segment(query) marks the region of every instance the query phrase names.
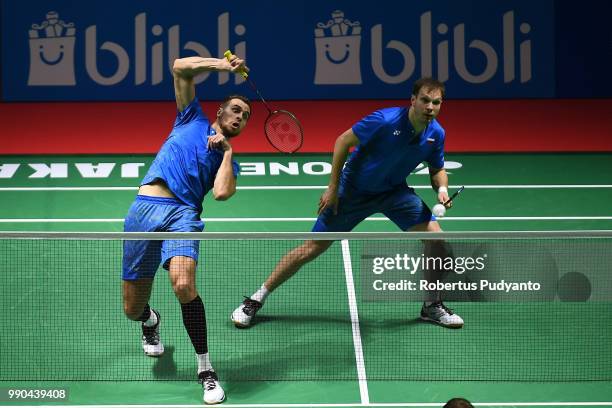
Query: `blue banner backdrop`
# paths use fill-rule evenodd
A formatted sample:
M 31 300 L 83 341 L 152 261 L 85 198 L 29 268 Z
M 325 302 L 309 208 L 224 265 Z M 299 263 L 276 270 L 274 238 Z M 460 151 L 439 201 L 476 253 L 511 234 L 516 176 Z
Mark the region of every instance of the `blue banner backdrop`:
M 213 2 L 197 0 L 182 0 L 179 7 L 170 2 L 133 1 L 76 2 L 72 0 L 31 0 L 26 2 L 2 1 L 2 68 L 3 98 L 8 101 L 99 100 L 164 100 L 173 98 L 171 63 L 175 58 L 194 55 L 221 57 L 226 48 L 246 57 L 254 80 L 269 99 L 355 99 L 408 98 L 412 81 L 422 76 L 434 76 L 446 82 L 450 98 L 554 97 L 555 93 L 554 32 L 554 0 L 472 1 L 445 0 L 410 2 L 381 0 L 374 3 L 318 0 L 298 1 L 263 0 L 259 2 Z M 243 79 L 226 73 L 210 73 L 199 78 L 199 95 L 209 99 L 221 99 L 228 93 L 244 91 Z

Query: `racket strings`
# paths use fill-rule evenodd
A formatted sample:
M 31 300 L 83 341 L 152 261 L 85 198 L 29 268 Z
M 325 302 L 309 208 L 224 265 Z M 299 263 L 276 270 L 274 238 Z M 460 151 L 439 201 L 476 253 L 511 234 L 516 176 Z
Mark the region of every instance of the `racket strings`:
M 282 152 L 292 153 L 298 150 L 301 146 L 303 142 L 303 131 L 300 124 L 293 114 L 286 111 L 274 111 L 267 119 L 265 125 L 265 134 L 269 141 L 274 147 Z

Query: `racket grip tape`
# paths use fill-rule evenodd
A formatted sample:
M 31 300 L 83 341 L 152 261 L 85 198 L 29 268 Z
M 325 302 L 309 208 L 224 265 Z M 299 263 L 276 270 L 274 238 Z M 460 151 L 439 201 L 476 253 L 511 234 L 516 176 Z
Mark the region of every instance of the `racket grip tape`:
M 230 50 L 226 50 L 224 53 L 224 57 L 229 61 L 230 61 L 232 56 L 233 56 L 232 52 Z M 243 78 L 244 76 L 245 80 L 248 76 L 248 73 L 243 70 L 239 70 L 241 71 L 238 71 Z

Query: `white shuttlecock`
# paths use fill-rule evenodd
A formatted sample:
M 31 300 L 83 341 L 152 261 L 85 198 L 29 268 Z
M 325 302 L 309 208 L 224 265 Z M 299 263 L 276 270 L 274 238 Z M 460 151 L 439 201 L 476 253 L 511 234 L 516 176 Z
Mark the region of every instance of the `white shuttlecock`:
M 439 203 L 433 206 L 432 213 L 436 216 L 434 217 L 440 218 L 444 217 L 446 212 L 446 208 L 443 204 Z

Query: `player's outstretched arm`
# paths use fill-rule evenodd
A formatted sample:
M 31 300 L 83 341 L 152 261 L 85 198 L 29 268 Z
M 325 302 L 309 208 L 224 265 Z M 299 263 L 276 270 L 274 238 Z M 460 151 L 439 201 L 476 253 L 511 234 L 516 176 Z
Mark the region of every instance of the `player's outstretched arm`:
M 437 193 L 438 202 L 444 203 L 449 200 L 448 189 L 448 175 L 444 169 L 437 169 L 429 167 L 430 180 L 432 187 Z M 453 203 L 449 203 L 446 207 L 450 207 Z
M 174 60 L 173 71 L 175 95 L 178 110 L 181 111 L 195 98 L 195 86 L 194 77 L 208 71 L 224 71 L 237 72 L 248 71 L 245 65 L 245 61 L 233 55 L 229 61 L 225 58 L 218 59 L 214 58 L 188 57 Z
M 352 130 L 351 128 L 338 137 L 335 144 L 332 161 L 332 168 L 329 182 L 327 190 L 324 192 L 320 199 L 318 213 L 321 213 L 326 207 L 333 206 L 335 214 L 337 210 L 338 201 L 337 200 L 339 183 L 341 171 L 346 161 L 350 148 L 359 145 L 359 140 Z

